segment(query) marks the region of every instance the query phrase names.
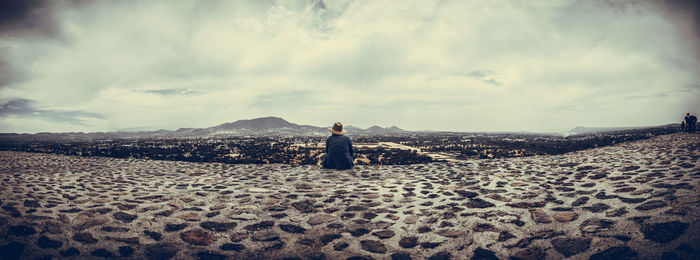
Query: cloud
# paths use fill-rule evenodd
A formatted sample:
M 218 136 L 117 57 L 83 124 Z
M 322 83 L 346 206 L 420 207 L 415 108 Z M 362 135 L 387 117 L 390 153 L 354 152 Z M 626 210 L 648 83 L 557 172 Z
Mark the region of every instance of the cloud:
M 482 80 L 482 81 L 493 85 L 500 86 L 502 83 L 496 80 L 496 79 L 493 72 L 488 70 L 486 71 L 473 71 L 468 73 L 467 75 L 474 78 Z
M 161 95 L 165 96 L 176 95 L 193 95 L 198 93 L 199 92 L 190 89 L 182 88 L 173 88 L 169 89 L 165 89 L 149 90 L 145 90 L 142 92 L 147 93 Z
M 275 115 L 300 124 L 327 125 L 338 120 L 356 126 L 396 125 L 406 129 L 555 131 L 581 125 L 600 126 L 654 125 L 677 121 L 675 117 L 689 109 L 698 110 L 700 71 L 698 5 L 690 1 L 551 1 L 535 2 L 501 1 L 353 1 L 270 1 L 124 1 L 19 1 L 11 15 L 0 19 L 0 97 L 4 100 L 32 100 L 30 108 L 49 111 L 90 111 L 104 118 L 83 119 L 83 130 L 102 131 L 126 128 L 205 127 L 239 119 Z M 22 131 L 42 131 L 47 125 L 35 120 L 54 121 L 71 116 L 47 113 L 40 117 L 17 113 L 0 118 L 0 125 L 24 117 L 37 119 L 20 123 Z
M 71 111 L 53 110 L 39 109 L 35 107 L 33 101 L 25 99 L 12 99 L 0 104 L 0 118 L 15 117 L 27 117 L 47 119 L 53 121 L 78 125 L 85 125 L 84 119 L 104 119 L 104 116 L 96 113 L 80 111 Z

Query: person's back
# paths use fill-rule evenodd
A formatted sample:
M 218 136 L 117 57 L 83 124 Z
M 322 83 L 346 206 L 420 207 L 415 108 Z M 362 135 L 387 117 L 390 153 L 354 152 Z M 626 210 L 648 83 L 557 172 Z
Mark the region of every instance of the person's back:
M 353 167 L 353 152 L 352 143 L 349 137 L 345 136 L 342 130 L 342 124 L 336 123 L 332 129 L 329 128 L 333 134 L 329 136 L 326 142 L 326 157 L 323 162 L 322 167 L 330 169 L 349 169 Z
M 697 117 L 693 115 L 690 115 L 690 124 L 689 129 L 690 127 L 690 132 L 693 132 L 693 134 L 696 130 L 697 121 Z

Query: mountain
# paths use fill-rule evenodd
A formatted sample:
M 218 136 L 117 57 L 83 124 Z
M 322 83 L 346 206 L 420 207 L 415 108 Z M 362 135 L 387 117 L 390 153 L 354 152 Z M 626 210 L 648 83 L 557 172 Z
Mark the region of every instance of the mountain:
M 260 118 L 241 120 L 229 123 L 224 123 L 213 127 L 196 129 L 177 129 L 182 134 L 187 135 L 204 136 L 228 134 L 239 135 L 276 134 L 311 135 L 326 134 L 327 130 L 324 128 L 307 125 L 300 125 L 292 123 L 278 117 L 264 117 Z
M 181 128 L 169 134 L 179 136 L 193 136 L 232 135 L 266 135 L 270 134 L 281 135 L 325 135 L 329 134 L 327 127 L 320 127 L 308 125 L 299 125 L 278 117 L 264 117 L 260 118 L 240 120 L 234 122 L 226 123 L 206 128 Z M 396 126 L 386 128 L 378 126 L 375 126 L 365 129 L 349 125 L 344 127 L 345 131 L 351 134 L 377 134 L 400 133 L 409 132 Z
M 124 128 L 115 132 L 69 133 L 48 133 L 26 134 L 2 134 L 6 137 L 14 136 L 32 138 L 70 140 L 85 139 L 110 139 L 128 137 L 166 137 L 170 136 L 193 137 L 203 137 L 221 135 L 290 135 L 313 136 L 325 136 L 330 134 L 327 127 L 320 127 L 308 125 L 299 125 L 278 117 L 263 117 L 261 118 L 239 120 L 206 128 L 180 128 L 174 131 L 161 129 L 156 131 L 141 131 L 137 128 L 132 129 Z M 351 134 L 384 134 L 409 132 L 395 126 L 386 128 L 378 126 L 373 126 L 367 129 L 351 126 L 346 126 L 345 131 Z
M 357 127 L 349 125 L 344 127 L 345 131 L 351 134 L 380 134 L 401 133 L 405 133 L 410 132 L 394 126 L 386 128 L 378 126 L 374 126 L 364 129 Z
M 235 129 L 265 130 L 279 128 L 291 128 L 298 127 L 299 125 L 291 123 L 281 118 L 277 117 L 263 117 L 265 118 L 260 118 L 245 120 L 240 120 L 230 123 L 226 123 L 218 125 L 213 127 L 206 128 L 215 131 L 223 131 Z

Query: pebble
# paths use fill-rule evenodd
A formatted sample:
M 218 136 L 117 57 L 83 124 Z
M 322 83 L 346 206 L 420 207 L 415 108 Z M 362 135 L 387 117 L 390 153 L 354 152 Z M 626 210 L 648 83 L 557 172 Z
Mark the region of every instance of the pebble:
M 90 233 L 82 232 L 84 233 L 75 233 L 73 236 L 73 240 L 77 241 L 84 244 L 93 244 L 98 242 L 98 239 L 94 238 L 94 236 Z
M 559 222 L 565 223 L 566 222 L 570 222 L 576 219 L 578 215 L 577 213 L 573 212 L 563 212 L 559 213 L 556 213 L 551 217 Z
M 180 233 L 180 238 L 185 242 L 194 245 L 204 246 L 208 246 L 213 243 L 216 239 L 212 234 L 206 231 L 202 230 L 191 230 Z
M 327 234 L 320 236 L 320 238 L 319 238 L 322 244 L 325 245 L 337 239 L 343 237 L 339 234 Z
M 268 229 L 272 228 L 274 226 L 274 222 L 272 221 L 261 221 L 261 222 L 244 226 L 244 229 L 250 231 L 257 231 L 261 230 Z
M 666 202 L 659 200 L 650 200 L 636 207 L 635 209 L 642 211 L 646 211 L 650 210 L 664 207 L 668 205 Z
M 235 243 L 225 243 L 219 247 L 220 250 L 225 251 L 234 251 L 238 252 L 242 251 L 246 248 L 243 244 Z
M 404 237 L 399 240 L 399 245 L 404 248 L 412 248 L 417 246 L 418 244 L 418 238 L 416 237 Z
M 674 240 L 678 238 L 686 232 L 686 230 L 690 225 L 687 223 L 676 221 L 671 221 L 673 222 L 668 222 L 651 224 L 647 224 L 642 226 L 641 230 L 644 235 L 644 238 L 655 242 L 662 243 L 667 243 Z
M 201 227 L 207 230 L 219 232 L 225 232 L 237 226 L 237 224 L 233 222 L 221 222 L 205 221 L 200 223 L 200 227 Z
M 62 247 L 63 243 L 63 242 L 56 240 L 51 239 L 46 236 L 42 236 L 38 239 L 37 244 L 40 248 L 58 248 Z
M 137 215 L 130 214 L 123 212 L 116 212 L 112 214 L 114 218 L 121 221 L 125 223 L 130 223 L 138 217 Z
M 591 238 L 556 238 L 551 241 L 552 246 L 555 250 L 563 255 L 567 258 L 585 251 L 590 247 L 591 242 Z
M 23 244 L 18 242 L 12 241 L 10 241 L 10 242 L 4 245 L 0 246 L 0 256 L 1 256 L 6 259 L 20 259 L 24 253 L 25 251 L 26 246 Z
M 155 259 L 164 260 L 173 258 L 179 252 L 180 248 L 178 245 L 169 243 L 158 243 L 156 244 L 152 244 L 146 245 L 145 250 L 145 254 L 148 259 Z
M 179 231 L 184 229 L 189 225 L 186 223 L 183 223 L 179 224 L 166 224 L 165 227 L 165 231 L 168 232 L 172 232 Z
M 296 225 L 279 225 L 280 229 L 283 231 L 290 233 L 301 234 L 305 233 L 306 229 Z
M 397 252 L 390 255 L 390 256 L 392 260 L 411 260 L 413 259 L 409 253 L 401 252 Z
M 493 207 L 496 205 L 492 203 L 487 201 L 480 198 L 472 198 L 468 200 L 470 201 L 466 203 L 465 202 L 465 206 L 469 208 L 486 208 Z
M 371 234 L 381 239 L 385 239 L 393 237 L 395 234 L 395 232 L 391 230 L 382 230 L 374 232 Z
M 382 254 L 386 253 L 387 249 L 384 244 L 378 241 L 372 240 L 361 240 L 360 243 L 361 246 L 364 250 L 369 252 Z
M 338 217 L 331 215 L 321 214 L 319 215 L 315 215 L 310 217 L 307 222 L 308 224 L 313 226 L 317 225 L 336 220 L 337 218 Z
M 621 260 L 625 260 L 630 259 L 628 260 L 638 259 L 638 253 L 626 246 L 616 246 L 604 250 L 598 253 L 591 255 L 589 259 L 592 260 L 605 260 L 610 259 Z
M 98 248 L 100 249 L 93 250 L 91 253 L 92 256 L 107 258 L 114 256 L 114 255 L 115 254 L 108 250 L 103 248 Z
M 539 209 L 530 209 L 529 211 L 534 222 L 535 221 L 537 223 L 549 223 L 553 221 L 551 219 L 543 210 Z
M 59 251 L 59 254 L 64 257 L 69 257 L 76 256 L 80 254 L 80 251 L 74 247 L 70 247 L 72 248 L 67 248 L 69 249 Z
M 191 212 L 193 213 L 188 213 L 177 216 L 177 218 L 187 221 L 200 221 L 201 219 L 201 218 L 198 213 L 197 213 Z
M 24 225 L 19 225 L 15 226 L 10 226 L 7 232 L 7 233 L 14 236 L 28 236 L 32 235 L 36 233 L 36 230 L 32 227 L 31 227 Z
M 252 239 L 254 241 L 258 241 L 267 242 L 279 240 L 279 238 L 280 238 L 278 234 L 272 231 L 261 231 L 253 234 Z
M 349 245 L 347 242 L 340 242 L 333 245 L 333 249 L 336 251 L 341 251 L 350 246 Z
M 594 213 L 599 213 L 611 208 L 609 205 L 602 203 L 596 203 L 592 205 L 591 206 L 583 207 L 583 209 Z
M 473 260 L 495 260 L 499 259 L 495 254 L 495 252 L 479 247 L 474 250 L 473 255 L 471 258 Z
M 441 251 L 432 255 L 427 259 L 430 260 L 447 260 L 452 259 L 452 256 L 450 252 Z
M 119 250 L 121 256 L 125 257 L 129 257 L 133 255 L 134 251 L 134 248 L 130 246 L 121 246 L 118 248 L 118 252 Z

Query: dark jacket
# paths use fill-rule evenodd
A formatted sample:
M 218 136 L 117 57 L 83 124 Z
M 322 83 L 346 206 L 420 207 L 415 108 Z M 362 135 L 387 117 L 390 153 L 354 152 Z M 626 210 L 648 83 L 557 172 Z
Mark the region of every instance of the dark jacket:
M 322 164 L 323 168 L 334 169 L 349 169 L 354 166 L 353 161 L 353 149 L 352 144 L 350 138 L 344 135 L 336 135 L 334 134 L 327 138 L 326 145 L 326 153 L 327 155 Z

